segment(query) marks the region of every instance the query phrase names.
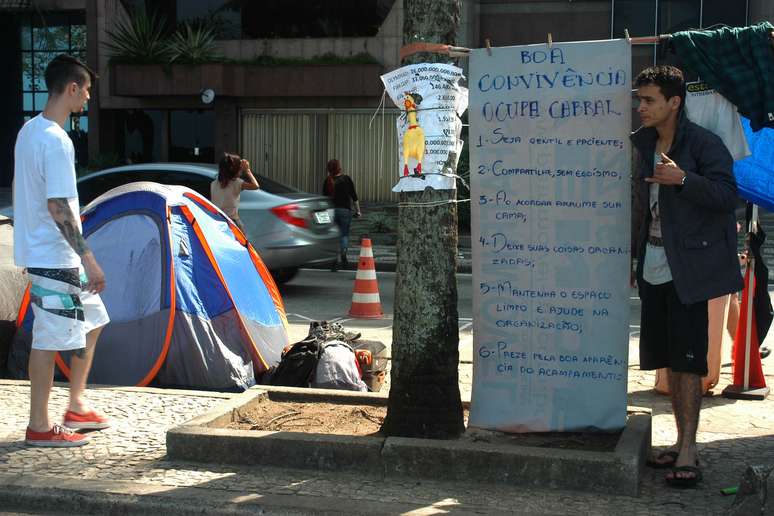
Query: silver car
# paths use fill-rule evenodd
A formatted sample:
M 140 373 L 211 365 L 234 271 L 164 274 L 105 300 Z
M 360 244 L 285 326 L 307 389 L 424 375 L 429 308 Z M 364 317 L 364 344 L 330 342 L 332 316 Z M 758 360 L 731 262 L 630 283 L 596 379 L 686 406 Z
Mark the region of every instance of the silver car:
M 261 189 L 241 191 L 239 214 L 249 239 L 278 283 L 285 283 L 294 277 L 300 267 L 312 265 L 332 265 L 337 259 L 339 241 L 339 231 L 333 220 L 333 206 L 328 198 L 298 190 L 256 174 Z M 205 164 L 162 163 L 147 163 L 117 167 L 89 174 L 78 179 L 79 202 L 84 206 L 103 193 L 117 186 L 138 181 L 149 181 L 164 184 L 185 186 L 196 191 L 206 198 L 210 199 L 210 185 L 217 175 L 217 166 Z

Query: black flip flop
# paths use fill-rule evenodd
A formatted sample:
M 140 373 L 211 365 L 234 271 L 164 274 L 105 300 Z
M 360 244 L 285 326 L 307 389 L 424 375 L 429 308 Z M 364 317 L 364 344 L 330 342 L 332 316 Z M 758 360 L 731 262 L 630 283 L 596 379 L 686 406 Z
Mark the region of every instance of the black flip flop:
M 659 454 L 653 459 L 649 459 L 645 462 L 647 466 L 655 469 L 665 469 L 672 468 L 677 460 L 679 455 L 678 451 L 673 451 L 665 451 Z M 668 457 L 673 460 L 666 462 L 659 462 L 663 459 Z
M 698 467 L 692 466 L 681 466 L 672 468 L 673 477 L 665 477 L 665 481 L 670 487 L 679 488 L 695 488 L 698 483 L 702 481 L 703 476 L 701 471 Z M 693 473 L 695 476 L 686 478 L 675 476 L 678 472 L 684 472 Z

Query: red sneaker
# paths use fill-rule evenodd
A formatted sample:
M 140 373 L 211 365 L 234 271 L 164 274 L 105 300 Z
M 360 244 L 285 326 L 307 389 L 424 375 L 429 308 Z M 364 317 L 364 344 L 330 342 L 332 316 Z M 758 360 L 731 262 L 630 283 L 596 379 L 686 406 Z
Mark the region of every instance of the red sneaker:
M 93 411 L 84 414 L 80 414 L 70 410 L 68 410 L 64 417 L 64 426 L 65 426 L 71 429 L 84 430 L 98 430 L 107 428 L 111 425 L 106 417 Z
M 54 425 L 52 429 L 47 432 L 35 432 L 27 428 L 25 441 L 27 445 L 41 447 L 76 447 L 86 445 L 89 441 L 88 436 L 76 433 L 59 425 Z

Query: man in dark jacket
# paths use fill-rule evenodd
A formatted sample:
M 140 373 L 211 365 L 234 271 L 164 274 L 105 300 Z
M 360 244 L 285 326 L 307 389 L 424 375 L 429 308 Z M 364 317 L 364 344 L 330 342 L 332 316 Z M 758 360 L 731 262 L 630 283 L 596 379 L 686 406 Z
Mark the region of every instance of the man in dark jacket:
M 734 209 L 737 197 L 731 156 L 719 137 L 688 120 L 684 113 L 685 84 L 681 71 L 671 66 L 656 66 L 642 71 L 635 80 L 639 102 L 638 112 L 643 126 L 630 137 L 638 155 L 633 187 L 633 220 L 632 256 L 638 257 L 636 274 L 642 304 L 640 342 L 640 363 L 643 370 L 668 368 L 673 411 L 676 419 L 678 438 L 674 447 L 654 458 L 650 464 L 656 467 L 672 467 L 666 478 L 668 484 L 681 487 L 691 487 L 701 480 L 696 447 L 696 435 L 702 398 L 701 377 L 707 374 L 708 324 L 707 300 L 741 290 L 742 282 L 736 251 L 736 232 Z

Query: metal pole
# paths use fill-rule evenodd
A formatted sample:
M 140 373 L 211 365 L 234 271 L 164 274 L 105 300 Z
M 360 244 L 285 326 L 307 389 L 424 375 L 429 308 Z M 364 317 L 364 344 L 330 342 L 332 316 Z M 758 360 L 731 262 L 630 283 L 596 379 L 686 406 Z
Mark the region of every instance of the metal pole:
M 659 1 L 655 0 L 655 7 L 654 26 L 654 30 L 653 34 L 658 35 L 659 33 L 658 27 L 659 23 Z M 653 45 L 653 66 L 657 66 L 658 44 L 658 38 Z
M 701 0 L 700 3 L 699 22 L 699 27 L 700 29 L 704 27 L 703 22 L 703 0 Z
M 615 0 L 611 0 L 611 11 L 610 32 L 610 38 L 613 39 L 615 38 L 614 29 L 615 6 Z

